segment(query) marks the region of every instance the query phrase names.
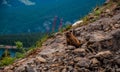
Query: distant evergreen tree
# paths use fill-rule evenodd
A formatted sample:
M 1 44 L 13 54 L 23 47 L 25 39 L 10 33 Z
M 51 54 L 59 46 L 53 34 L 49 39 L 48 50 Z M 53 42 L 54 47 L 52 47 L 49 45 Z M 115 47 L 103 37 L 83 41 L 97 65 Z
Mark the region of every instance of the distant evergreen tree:
M 20 41 L 16 41 L 15 43 L 17 48 L 20 53 L 25 53 L 25 49 L 23 47 L 23 43 Z
M 18 48 L 23 48 L 23 43 L 19 41 L 16 41 L 15 43 L 17 48 L 20 49 Z

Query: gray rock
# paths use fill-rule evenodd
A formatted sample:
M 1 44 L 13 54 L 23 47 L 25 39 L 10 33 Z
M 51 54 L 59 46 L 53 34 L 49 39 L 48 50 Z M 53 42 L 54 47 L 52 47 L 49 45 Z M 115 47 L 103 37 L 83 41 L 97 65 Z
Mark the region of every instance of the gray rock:
M 77 64 L 78 67 L 83 68 L 81 67 L 89 68 L 90 64 L 90 60 L 85 58 L 81 58 Z
M 42 57 L 38 56 L 36 58 L 37 61 L 45 63 L 46 61 L 47 60 Z
M 120 68 L 119 68 L 115 70 L 117 71 L 115 72 L 120 72 Z
M 29 67 L 25 67 L 25 68 L 24 72 L 36 72 L 33 68 Z
M 67 50 L 74 50 L 75 48 L 75 46 L 68 45 Z
M 91 67 L 97 67 L 101 64 L 100 63 L 96 58 L 92 58 L 94 59 L 91 59 Z
M 76 49 L 72 52 L 75 54 L 77 54 L 84 57 L 87 53 L 85 49 L 83 48 L 79 48 L 77 49 Z
M 112 55 L 113 54 L 109 51 L 103 51 L 98 53 L 94 56 L 99 59 L 110 58 Z

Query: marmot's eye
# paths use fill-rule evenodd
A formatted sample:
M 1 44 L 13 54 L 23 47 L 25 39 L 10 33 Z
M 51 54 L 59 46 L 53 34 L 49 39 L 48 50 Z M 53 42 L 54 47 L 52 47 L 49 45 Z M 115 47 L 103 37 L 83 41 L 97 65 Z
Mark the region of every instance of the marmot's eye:
M 72 30 L 69 31 L 72 32 Z

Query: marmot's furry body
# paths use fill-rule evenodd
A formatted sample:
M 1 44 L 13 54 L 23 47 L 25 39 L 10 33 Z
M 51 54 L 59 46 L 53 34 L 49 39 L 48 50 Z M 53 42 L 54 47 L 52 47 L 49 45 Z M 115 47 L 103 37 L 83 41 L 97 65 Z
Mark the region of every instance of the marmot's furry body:
M 67 43 L 67 45 L 72 45 L 76 47 L 79 47 L 81 44 L 79 40 L 75 37 L 71 31 L 70 32 L 66 32 L 65 34 Z

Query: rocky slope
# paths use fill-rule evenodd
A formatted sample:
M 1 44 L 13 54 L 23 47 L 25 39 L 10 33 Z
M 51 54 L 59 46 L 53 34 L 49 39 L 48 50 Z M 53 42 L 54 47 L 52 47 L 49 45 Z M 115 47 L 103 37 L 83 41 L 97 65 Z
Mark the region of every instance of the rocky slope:
M 65 33 L 58 33 L 54 35 L 55 36 L 51 38 L 44 42 L 41 48 L 40 48 L 34 52 L 29 56 L 23 59 L 16 62 L 12 65 L 8 66 L 4 68 L 0 72 L 120 72 L 120 6 L 117 6 L 109 13 L 108 9 L 106 14 L 105 13 L 101 14 L 102 16 L 99 20 L 96 21 L 87 25 L 80 27 L 74 29 L 74 34 L 82 43 L 80 47 L 76 47 L 71 45 L 66 45 L 66 38 L 64 34 Z M 105 14 L 106 16 L 103 16 Z

